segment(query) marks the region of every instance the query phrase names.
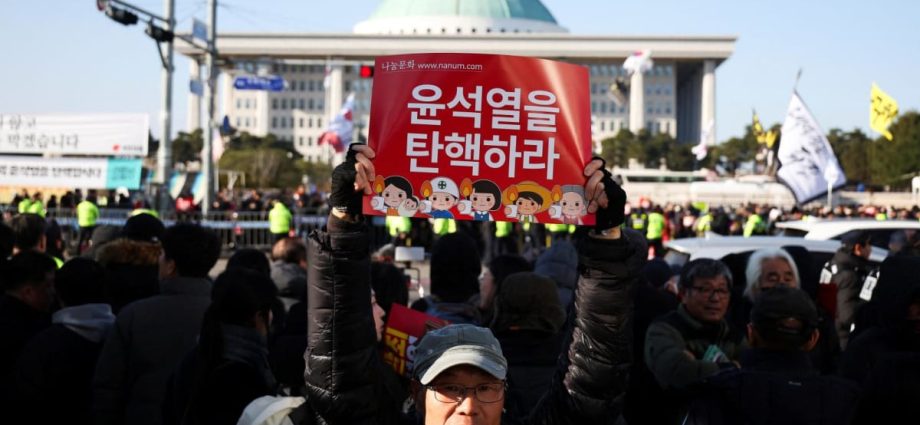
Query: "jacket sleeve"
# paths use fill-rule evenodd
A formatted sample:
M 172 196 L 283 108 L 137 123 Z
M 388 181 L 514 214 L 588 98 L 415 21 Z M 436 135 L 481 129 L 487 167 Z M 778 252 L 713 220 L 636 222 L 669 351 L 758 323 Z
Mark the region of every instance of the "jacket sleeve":
M 844 270 L 837 274 L 834 279 L 837 285 L 837 304 L 835 325 L 841 347 L 845 348 L 848 341 L 851 327 L 853 323 L 855 311 L 859 300 L 858 296 L 863 282 L 859 281 L 858 276 L 855 272 L 848 270 Z
M 631 360 L 633 291 L 647 248 L 644 238 L 637 232 L 625 231 L 619 240 L 605 240 L 586 238 L 580 245 L 580 276 L 575 292 L 574 312 L 569 321 L 569 348 L 563 351 L 550 391 L 531 414 L 529 422 L 536 424 L 597 424 L 610 422 L 620 415 L 619 400 L 625 391 L 627 375 Z
M 686 351 L 686 344 L 680 332 L 664 322 L 658 321 L 650 326 L 647 332 L 644 354 L 646 363 L 662 388 L 684 389 L 706 377 L 716 374 L 721 369 L 716 363 L 700 360 L 693 357 Z
M 309 401 L 319 423 L 342 424 L 373 423 L 378 405 L 375 389 L 378 385 L 380 363 L 377 358 L 376 335 L 370 301 L 370 266 L 367 231 L 363 224 L 348 223 L 330 216 L 327 230 L 313 232 L 309 237 L 308 319 L 308 346 L 305 355 L 305 383 Z
M 92 411 L 94 424 L 99 425 L 119 424 L 123 422 L 126 405 L 126 395 L 130 393 L 128 374 L 129 374 L 128 348 L 129 344 L 126 327 L 130 324 L 132 316 L 130 308 L 122 311 L 119 315 L 113 328 L 107 337 L 99 356 L 92 383 L 93 395 Z

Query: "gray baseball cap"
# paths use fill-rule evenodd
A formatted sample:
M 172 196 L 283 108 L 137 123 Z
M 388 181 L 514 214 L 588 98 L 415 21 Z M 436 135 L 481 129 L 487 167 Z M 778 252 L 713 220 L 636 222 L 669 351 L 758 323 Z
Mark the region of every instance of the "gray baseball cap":
M 443 372 L 452 367 L 460 365 L 468 365 L 476 367 L 499 379 L 505 380 L 507 371 L 507 362 L 502 353 L 500 344 L 489 329 L 467 324 L 453 324 L 440 329 L 429 331 L 421 340 L 415 350 L 415 364 L 414 375 L 422 385 L 426 385 Z

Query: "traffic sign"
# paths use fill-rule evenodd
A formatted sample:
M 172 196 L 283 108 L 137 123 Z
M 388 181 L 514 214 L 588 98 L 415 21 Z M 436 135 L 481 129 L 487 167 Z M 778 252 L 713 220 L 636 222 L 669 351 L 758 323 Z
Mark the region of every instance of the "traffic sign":
M 269 76 L 265 77 L 257 76 L 240 76 L 235 78 L 234 83 L 234 87 L 238 90 L 259 90 L 274 91 L 276 92 L 284 90 L 285 82 L 283 78 L 279 76 Z

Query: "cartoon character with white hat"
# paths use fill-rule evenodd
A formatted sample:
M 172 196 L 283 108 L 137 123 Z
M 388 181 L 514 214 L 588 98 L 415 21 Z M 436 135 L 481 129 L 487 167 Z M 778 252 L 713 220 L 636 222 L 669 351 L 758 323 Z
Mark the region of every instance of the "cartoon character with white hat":
M 450 210 L 458 203 L 459 197 L 459 192 L 457 184 L 449 178 L 445 177 L 439 177 L 422 183 L 421 190 L 421 196 L 426 199 L 422 203 L 421 212 L 429 214 L 433 218 L 442 218 L 453 219 L 454 217 Z

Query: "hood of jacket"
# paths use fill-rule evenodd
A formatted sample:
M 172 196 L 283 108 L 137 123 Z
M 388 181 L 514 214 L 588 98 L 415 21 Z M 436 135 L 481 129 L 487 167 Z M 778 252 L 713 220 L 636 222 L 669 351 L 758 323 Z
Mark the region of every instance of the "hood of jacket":
M 576 248 L 572 243 L 560 240 L 552 243 L 551 247 L 538 257 L 534 269 L 534 273 L 551 278 L 559 288 L 563 288 L 574 289 L 577 282 L 578 276 L 577 270 L 578 266 L 578 254 Z
M 85 304 L 81 305 L 63 308 L 52 315 L 52 324 L 60 324 L 84 338 L 92 342 L 97 343 L 101 342 L 112 327 L 116 318 L 108 304 Z
M 160 254 L 162 249 L 159 243 L 138 241 L 124 238 L 120 238 L 106 244 L 101 247 L 96 253 L 96 261 L 105 266 L 117 264 L 122 265 L 151 266 L 158 264 Z

